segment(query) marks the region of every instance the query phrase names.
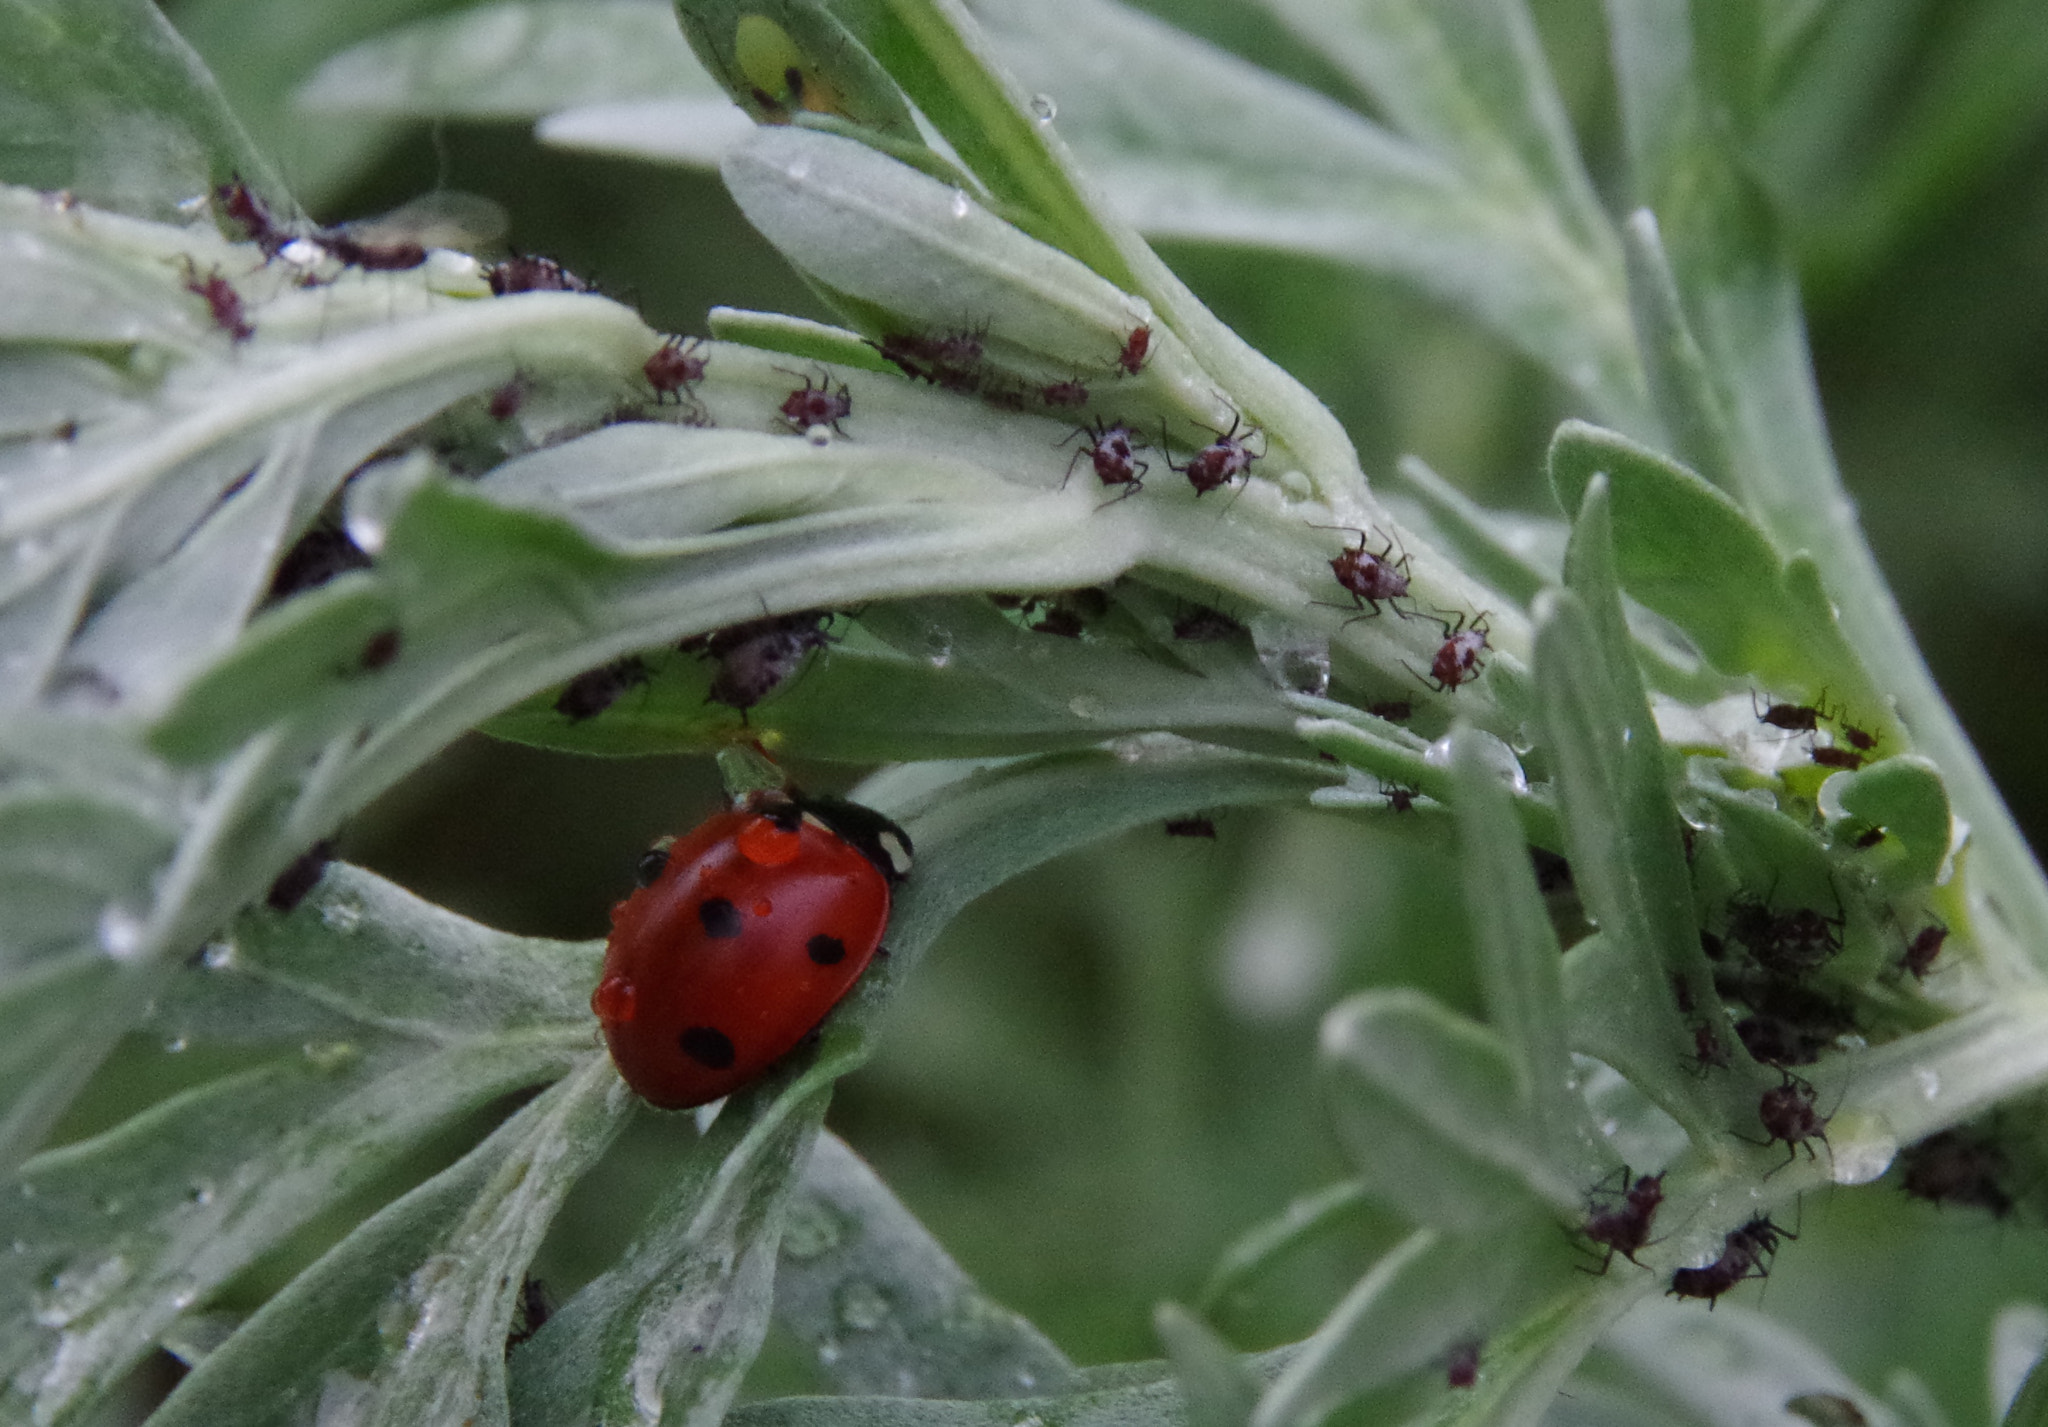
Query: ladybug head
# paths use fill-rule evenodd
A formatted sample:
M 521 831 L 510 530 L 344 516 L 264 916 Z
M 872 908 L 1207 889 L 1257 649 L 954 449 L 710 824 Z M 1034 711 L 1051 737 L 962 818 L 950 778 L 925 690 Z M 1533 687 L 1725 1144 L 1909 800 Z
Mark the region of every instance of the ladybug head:
M 802 813 L 815 816 L 833 832 L 861 852 L 883 875 L 892 886 L 903 882 L 910 873 L 913 856 L 912 841 L 900 826 L 876 810 L 836 796 L 796 794 L 795 805 Z

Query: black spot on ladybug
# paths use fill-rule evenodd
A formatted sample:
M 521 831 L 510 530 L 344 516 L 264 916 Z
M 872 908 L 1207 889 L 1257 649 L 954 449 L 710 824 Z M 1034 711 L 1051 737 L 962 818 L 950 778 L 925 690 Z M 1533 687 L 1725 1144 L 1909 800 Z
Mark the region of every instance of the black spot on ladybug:
M 846 957 L 846 947 L 841 939 L 824 934 L 811 936 L 807 944 L 808 957 L 815 963 L 822 966 L 836 965 Z
M 707 935 L 719 939 L 738 938 L 742 932 L 742 916 L 732 902 L 724 898 L 713 897 L 706 900 L 698 906 L 698 916 Z
M 677 1041 L 683 1054 L 706 1068 L 717 1070 L 729 1068 L 736 1058 L 735 1048 L 729 1037 L 713 1027 L 694 1026 L 682 1031 Z
M 272 884 L 266 896 L 267 905 L 278 912 L 291 912 L 321 880 L 328 864 L 333 860 L 334 847 L 330 840 L 323 839 L 298 857 Z

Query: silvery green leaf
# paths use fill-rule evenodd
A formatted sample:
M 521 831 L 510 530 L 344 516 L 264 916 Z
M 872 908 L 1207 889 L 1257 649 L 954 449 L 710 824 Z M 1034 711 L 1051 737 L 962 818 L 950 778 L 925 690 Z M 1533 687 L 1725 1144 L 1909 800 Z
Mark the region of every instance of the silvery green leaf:
M 1569 1213 L 1577 1208 L 1579 1192 L 1547 1159 L 1547 1149 L 1531 1127 L 1514 1055 L 1497 1035 L 1410 988 L 1360 993 L 1326 1016 L 1321 1037 L 1322 1078 L 1338 1138 L 1368 1191 L 1412 1220 L 1471 1234 L 1545 1214 L 1546 1207 Z
M 1023 1392 L 1055 1393 L 1073 1390 L 1080 1378 L 1063 1354 L 1027 1320 L 987 1298 L 871 1168 L 836 1136 L 822 1131 L 815 1141 L 785 1221 L 774 1295 L 776 1323 L 814 1351 L 821 1372 L 842 1393 L 937 1398 L 971 1398 Z
M 718 98 L 720 108 L 731 107 L 684 40 L 671 9 L 659 0 L 503 0 L 413 22 L 330 56 L 298 90 L 295 101 L 304 109 L 397 117 L 536 118 L 561 110 L 607 102 L 647 99 Z
M 516 1114 L 459 1162 L 376 1214 L 273 1297 L 183 1380 L 156 1416 L 168 1424 L 284 1424 L 346 1404 L 358 1422 L 389 1425 L 463 1421 L 502 1426 L 510 1421 L 505 1394 L 505 1344 L 526 1267 L 567 1191 L 610 1142 L 636 1103 L 604 1057 L 585 1053 L 577 1071 Z

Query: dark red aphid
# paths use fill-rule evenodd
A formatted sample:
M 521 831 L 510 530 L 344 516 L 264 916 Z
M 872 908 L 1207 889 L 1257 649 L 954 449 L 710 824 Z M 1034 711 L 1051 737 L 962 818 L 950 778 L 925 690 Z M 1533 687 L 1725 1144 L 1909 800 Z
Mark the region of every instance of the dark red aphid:
M 702 381 L 706 372 L 706 359 L 701 353 L 702 343 L 699 339 L 670 336 L 643 364 L 643 373 L 656 394 L 657 402 L 671 396 L 682 402 L 687 389 Z
M 578 675 L 570 681 L 554 704 L 555 710 L 573 722 L 580 722 L 602 713 L 630 689 L 644 685 L 652 679 L 652 670 L 641 656 L 629 655 Z
M 1368 533 L 1349 527 L 1318 527 L 1352 531 L 1359 538 L 1356 545 L 1343 551 L 1329 562 L 1335 579 L 1352 598 L 1352 608 L 1366 610 L 1372 615 L 1380 614 L 1380 604 L 1387 602 L 1399 616 L 1406 614 L 1393 602 L 1409 594 L 1408 557 L 1405 552 L 1395 556 L 1396 544 L 1390 539 L 1378 553 L 1368 550 Z
M 1727 1069 L 1731 1062 L 1726 1048 L 1712 1025 L 1705 1022 L 1695 1022 L 1691 1026 L 1694 1043 L 1692 1066 L 1696 1073 L 1702 1076 L 1715 1069 Z
M 1394 785 L 1385 785 L 1382 790 L 1390 810 L 1396 814 L 1412 811 L 1419 792 L 1417 788 Z
M 252 338 L 256 331 L 246 318 L 241 297 L 230 283 L 216 271 L 202 278 L 187 258 L 185 289 L 203 299 L 207 304 L 214 324 L 229 334 L 234 342 L 239 343 Z
M 1899 965 L 1917 979 L 1924 979 L 1942 950 L 1949 931 L 1945 924 L 1937 921 L 1917 932 L 1908 945 Z
M 1669 1293 L 1676 1297 L 1705 1299 L 1711 1307 L 1717 1299 L 1741 1282 L 1768 1276 L 1768 1259 L 1775 1253 L 1779 1237 L 1794 1237 L 1773 1224 L 1767 1216 L 1760 1216 L 1725 1235 L 1722 1253 L 1713 1263 L 1699 1268 L 1683 1268 L 1674 1272 Z
M 1209 607 L 1198 606 L 1175 620 L 1171 630 L 1175 638 L 1190 642 L 1213 642 L 1231 638 L 1246 632 L 1242 624 L 1224 613 Z
M 334 843 L 324 838 L 295 859 L 272 883 L 266 895 L 266 905 L 279 912 L 290 912 L 316 887 L 334 856 Z
M 487 412 L 493 420 L 501 422 L 509 420 L 519 411 L 524 401 L 527 388 L 524 379 L 514 376 L 493 391 L 487 403 Z
M 1883 842 L 1886 836 L 1886 830 L 1881 826 L 1872 826 L 1857 836 L 1853 841 L 1853 846 L 1858 850 L 1867 850 Z
M 531 292 L 589 292 L 590 285 L 551 259 L 535 256 L 515 255 L 486 269 L 486 279 L 494 295 L 503 296 Z
M 1367 706 L 1366 712 L 1391 722 L 1405 722 L 1412 717 L 1413 709 L 1412 700 L 1394 700 L 1374 703 Z
M 1469 1389 L 1476 1384 L 1480 1363 L 1483 1344 L 1477 1340 L 1467 1340 L 1453 1346 L 1446 1361 L 1446 1385 L 1453 1389 Z
M 1857 726 L 1837 719 L 1837 726 L 1842 735 L 1856 750 L 1867 753 L 1875 749 L 1879 740 L 1877 736 Z
M 1811 1142 L 1817 1139 L 1826 1144 L 1826 1118 L 1815 1107 L 1816 1091 L 1811 1083 L 1786 1071 L 1780 1071 L 1784 1078 L 1781 1084 L 1762 1093 L 1758 1109 L 1759 1118 L 1768 1136 L 1765 1144 L 1784 1143 L 1788 1146 L 1788 1163 L 1795 1159 L 1799 1148 L 1806 1148 L 1810 1158 L 1815 1157 Z
M 1463 615 L 1453 624 L 1446 625 L 1446 636 L 1432 660 L 1430 677 L 1426 682 L 1439 693 L 1452 691 L 1477 677 L 1483 670 L 1482 654 L 1488 647 L 1486 614 L 1480 613 L 1467 624 Z
M 1149 325 L 1140 325 L 1128 335 L 1116 359 L 1115 365 L 1126 374 L 1135 376 L 1141 371 L 1148 359 L 1152 335 Z
M 1217 833 L 1213 821 L 1207 817 L 1198 815 L 1167 820 L 1164 825 L 1166 835 L 1178 837 L 1216 839 Z
M 266 596 L 272 603 L 320 585 L 346 572 L 370 567 L 372 560 L 342 529 L 317 524 L 308 529 L 281 558 Z
M 1036 632 L 1047 633 L 1069 638 L 1079 638 L 1083 634 L 1087 620 L 1099 618 L 1108 612 L 1110 605 L 1109 596 L 1104 590 L 1094 587 L 1082 587 L 1059 592 L 1051 598 L 1042 617 L 1029 626 Z
M 1253 462 L 1263 455 L 1263 434 L 1255 428 L 1244 428 L 1240 436 L 1241 420 L 1234 415 L 1229 432 L 1215 433 L 1218 439 L 1195 453 L 1185 465 L 1174 465 L 1169 458 L 1168 465 L 1178 473 L 1185 474 L 1198 497 L 1227 485 L 1239 476 L 1247 474 Z M 1262 450 L 1250 450 L 1249 442 L 1255 437 L 1260 438 Z
M 1084 632 L 1085 626 L 1081 614 L 1071 607 L 1055 604 L 1029 627 L 1035 632 L 1044 633 L 1072 639 L 1079 639 Z
M 1734 1028 L 1746 1051 L 1758 1062 L 1777 1068 L 1813 1064 L 1827 1044 L 1827 1039 L 1810 1033 L 1783 1019 L 1757 1013 L 1737 1020 Z
M 1954 1129 L 1939 1132 L 1901 1152 L 1902 1187 L 1907 1194 L 1940 1205 L 1953 1204 L 1984 1209 L 2001 1218 L 2011 1212 L 2014 1202 L 2001 1183 L 2007 1172 L 2006 1155 L 1994 1141 Z
M 552 1297 L 541 1280 L 530 1275 L 523 1278 L 520 1296 L 514 1306 L 514 1313 L 506 1338 L 507 1353 L 529 1339 L 541 1329 L 552 1315 L 554 1307 Z
M 359 667 L 365 671 L 377 671 L 386 667 L 396 659 L 402 648 L 402 634 L 394 627 L 377 632 L 367 641 L 359 656 Z
M 1636 1253 L 1648 1243 L 1652 1219 L 1663 1201 L 1662 1174 L 1632 1177 L 1626 1167 L 1621 1170 L 1622 1188 L 1618 1194 L 1612 1189 L 1596 1189 L 1588 1204 L 1588 1217 L 1581 1230 L 1585 1238 L 1607 1249 L 1598 1272 L 1606 1273 L 1616 1253 L 1637 1264 Z
M 801 435 L 825 426 L 843 437 L 846 433 L 838 423 L 850 415 L 852 403 L 849 389 L 843 383 L 834 390 L 827 375 L 821 372 L 816 378 L 804 377 L 804 385 L 790 393 L 781 404 L 779 411 L 786 424 Z
M 1815 732 L 1821 719 L 1828 717 L 1824 699 L 1815 705 L 1797 705 L 1783 702 L 1773 703 L 1761 708 L 1757 708 L 1758 696 L 1752 691 L 1752 706 L 1759 721 L 1773 727 L 1792 732 Z
M 1819 745 L 1812 750 L 1812 761 L 1817 765 L 1831 768 L 1851 770 L 1859 769 L 1866 760 L 1864 755 L 1852 750 Z
M 809 651 L 833 642 L 824 629 L 833 616 L 828 611 L 810 610 L 763 618 L 683 641 L 681 649 L 714 659 L 718 664 L 705 699 L 745 712 L 787 681 L 798 669 Z
M 1123 486 L 1122 499 L 1142 489 L 1142 479 L 1150 465 L 1137 457 L 1132 430 L 1121 422 L 1112 424 L 1098 422 L 1080 429 L 1065 439 L 1083 438 L 1083 443 L 1070 460 L 1066 477 L 1070 479 L 1075 464 L 1086 457 L 1103 486 Z
M 277 225 L 263 200 L 236 175 L 229 183 L 221 185 L 215 190 L 215 199 L 224 213 L 242 228 L 247 238 L 257 244 L 267 258 L 273 258 L 293 240 L 293 235 Z
M 397 239 L 379 242 L 364 241 L 341 229 L 320 229 L 316 235 L 318 242 L 343 264 L 371 271 L 401 271 L 418 267 L 426 263 L 427 251 L 423 245 L 411 239 Z
M 979 329 L 964 329 L 933 336 L 914 334 L 885 334 L 880 343 L 872 344 L 887 359 L 910 376 L 951 391 L 971 393 L 980 389 L 983 377 L 982 365 L 986 327 Z
M 1047 406 L 1068 408 L 1085 406 L 1089 399 L 1089 391 L 1086 385 L 1076 379 L 1049 384 L 1040 391 L 1040 400 Z
M 1738 897 L 1729 903 L 1728 926 L 1730 935 L 1747 949 L 1755 961 L 1766 970 L 1781 975 L 1794 975 L 1818 968 L 1841 950 L 1844 919 L 1840 914 L 1830 917 L 1811 908 L 1794 908 L 1783 913 L 1773 912 L 1766 903 L 1747 897 Z
M 686 1108 L 721 1098 L 754 1079 L 802 1042 L 854 985 L 878 951 L 891 911 L 892 886 L 908 873 L 912 845 L 900 828 L 878 813 L 840 800 L 769 795 L 713 817 L 665 850 L 652 880 L 615 907 L 602 977 L 590 1000 L 620 1075 L 635 1092 L 662 1109 Z

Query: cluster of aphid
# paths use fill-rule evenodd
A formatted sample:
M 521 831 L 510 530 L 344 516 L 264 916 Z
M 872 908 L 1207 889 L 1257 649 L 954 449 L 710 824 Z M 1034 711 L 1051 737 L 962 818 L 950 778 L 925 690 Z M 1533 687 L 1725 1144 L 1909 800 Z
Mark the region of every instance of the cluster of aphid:
M 1663 1174 L 1634 1176 L 1624 1166 L 1619 1187 L 1597 1185 L 1588 1200 L 1587 1215 L 1578 1231 L 1586 1240 L 1607 1250 L 1594 1273 L 1605 1273 L 1617 1255 L 1641 1266 L 1637 1253 L 1650 1244 L 1654 1218 L 1664 1199 Z M 1673 1296 L 1714 1301 L 1743 1281 L 1765 1277 L 1780 1240 L 1797 1236 L 1775 1225 L 1767 1216 L 1758 1216 L 1726 1234 L 1718 1257 L 1704 1265 L 1674 1270 L 1668 1291 Z
M 1757 719 L 1766 725 L 1793 733 L 1809 735 L 1809 754 L 1814 764 L 1832 769 L 1853 770 L 1860 768 L 1874 752 L 1878 742 L 1878 736 L 1846 720 L 1841 708 L 1828 709 L 1824 691 L 1812 706 L 1778 701 L 1756 709 Z M 1819 732 L 1823 724 L 1832 725 L 1831 743 L 1819 743 Z
M 1424 684 L 1439 693 L 1449 693 L 1476 678 L 1483 671 L 1490 630 L 1486 613 L 1474 615 L 1419 610 L 1411 593 L 1409 557 L 1390 536 L 1374 551 L 1369 533 L 1349 526 L 1322 527 L 1355 534 L 1357 541 L 1329 561 L 1333 576 L 1350 601 L 1334 607 L 1356 610 L 1355 619 L 1379 616 L 1386 609 L 1403 619 L 1418 617 L 1433 619 L 1443 626 L 1443 637 L 1433 655 L 1428 675 L 1411 669 Z M 1409 711 L 1406 702 L 1395 701 L 1372 708 L 1400 708 L 1403 720 Z
M 716 665 L 705 699 L 745 713 L 785 683 L 799 670 L 807 653 L 834 641 L 827 628 L 833 616 L 827 611 L 813 610 L 766 617 L 682 640 L 677 648 Z M 569 680 L 553 708 L 572 723 L 601 715 L 630 690 L 649 684 L 655 670 L 641 655 L 630 655 L 589 670 Z
M 979 396 L 1000 410 L 1022 411 L 1034 404 L 1050 409 L 1070 409 L 1086 406 L 1090 399 L 1090 387 L 1078 376 L 1035 387 L 1018 384 L 986 361 L 987 324 L 937 334 L 887 333 L 871 346 L 907 376 L 956 393 Z M 1106 371 L 1109 376 L 1137 376 L 1150 357 L 1151 327 L 1141 324 L 1128 335 Z
M 1076 428 L 1060 445 L 1079 442 L 1067 465 L 1066 481 L 1084 461 L 1104 487 L 1118 488 L 1117 501 L 1140 492 L 1152 465 L 1138 453 L 1149 448 L 1161 453 L 1170 469 L 1187 478 L 1197 497 L 1226 487 L 1249 474 L 1253 464 L 1265 455 L 1263 434 L 1234 414 L 1228 430 L 1209 429 L 1213 438 L 1181 463 L 1173 461 L 1163 423 L 1158 445 L 1151 448 L 1133 423 L 1121 418 L 1097 417 Z M 889 333 L 870 345 L 909 377 L 957 393 L 976 395 L 998 409 L 1021 412 L 1035 406 L 1051 412 L 1088 407 L 1092 394 L 1088 382 L 1079 375 L 1039 386 L 1024 386 L 1008 378 L 986 360 L 986 325 L 934 334 Z M 1147 324 L 1132 329 L 1105 371 L 1110 378 L 1135 376 L 1143 370 L 1151 354 L 1152 332 Z

